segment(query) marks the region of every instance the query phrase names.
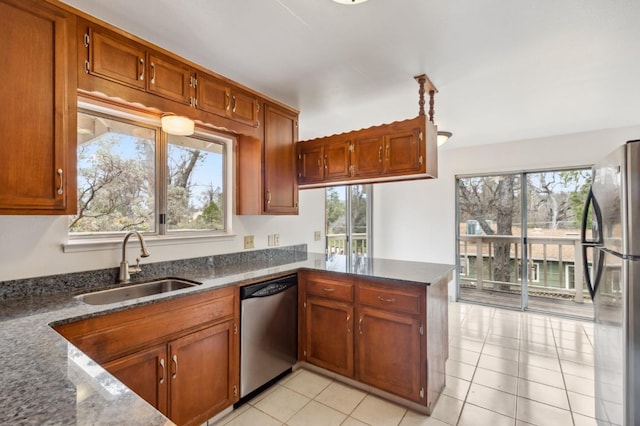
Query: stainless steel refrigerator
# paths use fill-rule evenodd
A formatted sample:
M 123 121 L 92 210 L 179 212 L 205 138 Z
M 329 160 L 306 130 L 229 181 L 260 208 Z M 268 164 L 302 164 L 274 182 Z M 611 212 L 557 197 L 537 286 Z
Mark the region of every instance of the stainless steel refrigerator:
M 594 165 L 592 186 L 585 208 L 582 226 L 583 260 L 585 264 L 585 276 L 593 299 L 595 312 L 594 342 L 595 386 L 595 414 L 600 423 L 608 422 L 617 425 L 640 425 L 640 140 L 628 142 Z

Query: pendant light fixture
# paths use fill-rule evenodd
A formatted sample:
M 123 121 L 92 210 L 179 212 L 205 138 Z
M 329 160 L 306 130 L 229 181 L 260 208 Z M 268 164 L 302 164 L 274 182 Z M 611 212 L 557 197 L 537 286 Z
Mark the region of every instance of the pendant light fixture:
M 452 136 L 452 132 L 442 131 L 438 131 L 437 134 L 437 145 L 438 147 L 444 144 Z
M 186 136 L 194 134 L 195 122 L 187 117 L 167 114 L 162 116 L 161 121 L 163 131 L 168 134 Z

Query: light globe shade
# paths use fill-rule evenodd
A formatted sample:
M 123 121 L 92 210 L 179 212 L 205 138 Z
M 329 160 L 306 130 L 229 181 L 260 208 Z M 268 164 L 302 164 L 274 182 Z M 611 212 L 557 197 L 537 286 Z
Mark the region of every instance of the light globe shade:
M 192 135 L 194 132 L 195 125 L 194 121 L 184 116 L 166 115 L 161 118 L 162 130 L 168 134 L 185 136 Z
M 450 137 L 452 136 L 452 133 L 450 132 L 442 131 L 438 131 L 437 136 L 437 145 L 438 147 L 442 145 L 446 142 L 447 142 Z
M 353 5 L 363 3 L 367 1 L 368 0 L 332 0 L 335 2 L 340 4 Z

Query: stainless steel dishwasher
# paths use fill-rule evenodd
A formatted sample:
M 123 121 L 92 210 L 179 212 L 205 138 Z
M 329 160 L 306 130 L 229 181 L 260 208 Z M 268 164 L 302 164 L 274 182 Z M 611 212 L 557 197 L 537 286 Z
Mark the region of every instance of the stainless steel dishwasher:
M 296 274 L 242 287 L 240 291 L 241 306 L 240 387 L 241 403 L 249 398 L 242 399 L 253 392 L 257 393 L 264 387 L 289 372 L 297 360 L 297 276 Z

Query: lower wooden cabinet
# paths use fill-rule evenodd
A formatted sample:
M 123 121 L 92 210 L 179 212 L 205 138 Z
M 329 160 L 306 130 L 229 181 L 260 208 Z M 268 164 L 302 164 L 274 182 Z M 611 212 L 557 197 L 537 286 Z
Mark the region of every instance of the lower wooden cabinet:
M 308 297 L 306 301 L 306 316 L 305 327 L 306 341 L 304 350 L 307 361 L 331 371 L 341 374 L 348 377 L 353 377 L 354 370 L 353 349 L 353 306 L 346 303 L 314 297 Z
M 167 366 L 166 345 L 163 344 L 149 348 L 104 364 L 103 367 L 122 382 L 126 384 L 130 389 L 164 414 L 167 415 L 167 394 L 168 384 L 166 366 Z
M 239 309 L 237 288 L 230 287 L 139 307 L 58 326 L 56 330 L 100 364 L 114 376 L 178 425 L 200 425 L 238 400 L 239 366 L 239 336 L 238 331 Z
M 420 381 L 421 337 L 419 320 L 407 315 L 383 311 L 367 307 L 363 307 L 358 309 L 358 327 L 356 335 L 356 379 L 360 381 L 405 398 L 420 402 L 421 385 Z
M 426 315 L 425 288 L 420 286 L 383 284 L 365 279 L 356 279 L 313 271 L 299 274 L 299 283 L 302 296 L 301 311 L 302 324 L 301 339 L 304 349 L 300 356 L 305 361 L 330 371 L 372 386 L 422 405 L 427 405 L 426 337 L 424 332 Z
M 168 358 L 169 404 L 168 417 L 179 425 L 194 424 L 200 424 L 225 408 L 233 404 L 237 391 L 236 382 L 232 373 L 238 353 L 234 349 L 234 321 L 228 321 L 168 342 Z

